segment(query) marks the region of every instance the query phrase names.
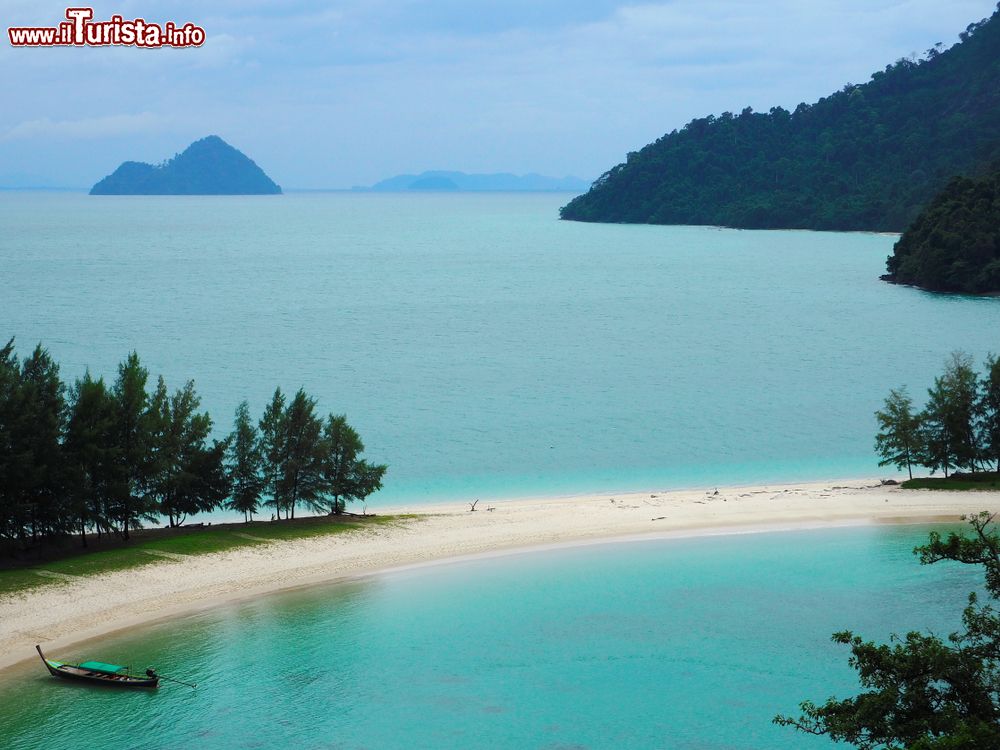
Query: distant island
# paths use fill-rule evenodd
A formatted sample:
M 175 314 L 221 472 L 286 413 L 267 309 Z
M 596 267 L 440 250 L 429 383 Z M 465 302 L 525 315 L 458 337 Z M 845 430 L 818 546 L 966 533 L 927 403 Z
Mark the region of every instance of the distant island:
M 99 181 L 90 191 L 90 195 L 252 195 L 281 194 L 281 188 L 265 174 L 255 162 L 217 136 L 213 135 L 194 142 L 182 153 L 159 165 L 130 161 L 124 162 L 111 174 Z
M 969 26 L 956 45 L 944 51 L 937 44 L 920 59 L 902 59 L 874 74 L 866 84 L 848 86 L 812 105 L 801 104 L 792 112 L 777 106 L 765 114 L 746 110 L 698 119 L 648 145 L 602 175 L 589 191 L 561 209 L 561 218 L 580 221 L 731 226 L 737 228 L 902 231 L 916 218 L 922 208 L 956 175 L 973 175 L 1000 157 L 1000 10 L 990 18 Z
M 881 278 L 891 282 L 912 285 L 933 291 L 971 293 L 1000 293 L 1000 163 L 981 179 L 955 178 L 930 203 L 895 245 L 893 253 L 887 260 L 888 273 Z
M 426 191 L 453 191 L 486 192 L 490 191 L 581 192 L 585 191 L 591 186 L 589 182 L 572 176 L 561 178 L 549 177 L 537 174 L 529 174 L 521 176 L 507 173 L 485 174 L 470 174 L 454 171 L 426 171 L 416 175 L 404 174 L 383 180 L 370 187 L 354 187 L 360 191 L 393 192 Z

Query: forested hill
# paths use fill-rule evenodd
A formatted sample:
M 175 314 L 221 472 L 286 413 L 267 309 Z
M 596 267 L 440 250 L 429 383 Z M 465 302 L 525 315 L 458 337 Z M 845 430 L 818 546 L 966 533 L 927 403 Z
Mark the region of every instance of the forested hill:
M 974 293 L 1000 292 L 1000 163 L 983 179 L 954 178 L 931 202 L 897 243 L 887 263 L 889 274 L 884 278 L 894 282 L 915 285 L 929 290 Z
M 194 142 L 182 153 L 159 165 L 129 161 L 123 163 L 111 174 L 99 181 L 90 191 L 90 195 L 226 195 L 281 194 L 281 188 L 269 178 L 255 162 L 217 136 L 212 135 Z
M 944 51 L 932 48 L 921 61 L 904 59 L 876 73 L 864 85 L 850 85 L 812 105 L 800 104 L 793 113 L 778 107 L 765 114 L 750 111 L 699 119 L 643 148 L 600 177 L 587 193 L 576 198 L 561 210 L 561 218 L 584 221 L 733 226 L 744 228 L 801 228 L 835 230 L 903 231 L 923 207 L 954 175 L 971 174 L 1000 157 L 1000 10 L 990 18 L 969 26 L 958 44 Z

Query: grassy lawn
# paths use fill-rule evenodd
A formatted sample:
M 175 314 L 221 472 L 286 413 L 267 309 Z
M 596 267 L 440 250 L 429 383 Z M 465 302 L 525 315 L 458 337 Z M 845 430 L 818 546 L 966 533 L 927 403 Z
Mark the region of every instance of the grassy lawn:
M 948 478 L 940 477 L 917 478 L 903 482 L 901 486 L 906 489 L 924 489 L 958 491 L 1000 490 L 1000 474 L 993 472 L 977 474 L 956 474 Z
M 416 515 L 405 515 L 362 517 L 344 517 L 339 520 L 333 520 L 327 517 L 297 519 L 278 523 L 264 522 L 254 522 L 247 524 L 240 524 L 234 531 L 274 541 L 309 538 L 333 534 L 339 534 L 382 525 L 392 525 L 415 519 Z
M 391 516 L 351 517 L 314 517 L 276 522 L 260 521 L 213 526 L 172 529 L 150 529 L 135 533 L 133 539 L 126 545 L 94 551 L 85 551 L 58 559 L 9 569 L 0 569 L 0 596 L 48 585 L 58 585 L 62 582 L 56 577 L 45 577 L 35 572 L 40 571 L 76 576 L 94 575 L 168 561 L 170 557 L 154 554 L 158 552 L 183 555 L 202 555 L 244 547 L 259 546 L 284 541 L 350 533 L 369 528 L 404 523 L 412 520 L 416 516 Z

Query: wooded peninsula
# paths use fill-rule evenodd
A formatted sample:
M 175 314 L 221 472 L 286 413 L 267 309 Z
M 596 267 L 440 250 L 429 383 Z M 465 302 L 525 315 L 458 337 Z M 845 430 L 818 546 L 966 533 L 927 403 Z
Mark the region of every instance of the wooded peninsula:
M 970 25 L 951 49 L 936 45 L 919 58 L 904 58 L 874 74 L 868 83 L 848 86 L 812 105 L 801 104 L 792 112 L 776 106 L 765 115 L 746 108 L 737 116 L 729 112 L 696 120 L 636 152 L 597 179 L 589 191 L 561 208 L 561 218 L 579 221 L 726 226 L 735 228 L 894 231 L 907 230 L 887 261 L 885 280 L 935 291 L 969 293 L 1000 293 L 1000 85 L 1000 5 L 992 17 Z
M 561 218 L 580 221 L 727 226 L 750 229 L 785 229 L 903 231 L 916 219 L 921 209 L 956 175 L 976 176 L 1000 157 L 1000 10 L 991 17 L 970 25 L 951 49 L 936 45 L 919 58 L 904 58 L 873 74 L 867 84 L 851 84 L 811 105 L 802 103 L 791 112 L 778 106 L 763 114 L 750 109 L 695 120 L 627 156 L 627 160 L 604 173 L 585 195 L 578 196 L 561 210 Z
M 891 282 L 912 285 L 934 291 L 970 293 L 992 293 L 1000 290 L 1000 163 L 983 179 L 956 177 L 926 208 L 896 244 L 887 262 L 888 273 L 882 278 Z

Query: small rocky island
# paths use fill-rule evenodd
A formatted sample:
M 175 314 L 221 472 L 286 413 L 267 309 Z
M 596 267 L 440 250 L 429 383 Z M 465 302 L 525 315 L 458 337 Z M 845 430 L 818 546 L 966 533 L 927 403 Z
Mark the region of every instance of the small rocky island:
M 99 181 L 90 191 L 90 195 L 258 195 L 281 194 L 281 188 L 252 160 L 217 136 L 212 135 L 194 142 L 182 153 L 159 165 L 130 161 L 124 162 L 111 174 Z
M 936 196 L 900 238 L 887 262 L 888 273 L 881 278 L 891 282 L 916 286 L 930 291 L 987 294 L 1000 293 L 1000 163 L 984 176 L 979 178 L 958 177 L 952 180 L 940 194 Z

